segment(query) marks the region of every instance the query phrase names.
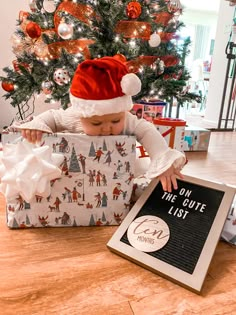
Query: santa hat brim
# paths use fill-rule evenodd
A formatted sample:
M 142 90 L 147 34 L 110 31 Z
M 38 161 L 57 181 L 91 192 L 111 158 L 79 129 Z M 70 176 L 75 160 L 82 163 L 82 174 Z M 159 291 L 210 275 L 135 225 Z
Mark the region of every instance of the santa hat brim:
M 120 97 L 110 99 L 96 100 L 90 100 L 78 98 L 76 97 L 70 93 L 70 101 L 73 109 L 77 110 L 80 117 L 85 117 L 83 118 L 91 117 L 96 115 L 100 116 L 108 114 L 113 114 L 126 111 L 130 111 L 131 110 L 133 106 L 132 97 L 128 95 L 124 95 Z

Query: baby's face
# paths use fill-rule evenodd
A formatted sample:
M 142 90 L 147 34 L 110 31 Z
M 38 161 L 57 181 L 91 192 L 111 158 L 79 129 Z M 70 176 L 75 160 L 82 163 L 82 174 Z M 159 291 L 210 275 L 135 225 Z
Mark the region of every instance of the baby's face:
M 88 118 L 80 118 L 81 122 L 83 129 L 83 130 L 87 135 L 94 136 L 100 136 L 117 135 L 121 134 L 124 128 L 125 122 L 125 112 L 119 112 L 121 113 L 110 114 L 99 116 L 96 115 Z

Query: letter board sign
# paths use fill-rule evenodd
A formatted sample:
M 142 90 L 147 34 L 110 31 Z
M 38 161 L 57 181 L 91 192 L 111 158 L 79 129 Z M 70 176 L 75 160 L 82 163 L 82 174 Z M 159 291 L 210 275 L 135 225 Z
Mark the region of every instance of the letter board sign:
M 110 240 L 107 245 L 109 249 L 137 263 L 194 291 L 200 292 L 209 266 L 219 239 L 229 210 L 235 194 L 235 189 L 229 186 L 191 177 L 185 175 L 185 180 L 178 179 L 178 189 L 174 190 L 170 193 L 163 191 L 161 184 L 158 179 L 154 179 L 138 200 Z

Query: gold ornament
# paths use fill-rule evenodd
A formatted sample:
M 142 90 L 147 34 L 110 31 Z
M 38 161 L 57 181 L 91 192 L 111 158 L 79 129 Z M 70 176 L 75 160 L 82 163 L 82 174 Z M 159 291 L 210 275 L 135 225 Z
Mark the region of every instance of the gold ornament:
M 34 45 L 34 52 L 36 56 L 40 58 L 44 58 L 48 56 L 49 53 L 47 44 L 44 43 L 41 37 Z

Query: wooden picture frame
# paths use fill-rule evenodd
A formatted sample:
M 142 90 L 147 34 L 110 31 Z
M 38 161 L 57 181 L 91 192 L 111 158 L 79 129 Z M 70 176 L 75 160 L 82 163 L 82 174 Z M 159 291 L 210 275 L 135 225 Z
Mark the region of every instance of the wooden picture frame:
M 154 179 L 146 189 L 130 211 L 107 244 L 107 247 L 112 251 L 195 292 L 200 293 L 206 275 L 215 250 L 219 240 L 229 210 L 235 194 L 235 188 L 222 184 L 196 178 L 185 175 L 185 179 L 178 179 L 178 189 L 171 192 L 173 193 L 164 192 L 158 179 Z

